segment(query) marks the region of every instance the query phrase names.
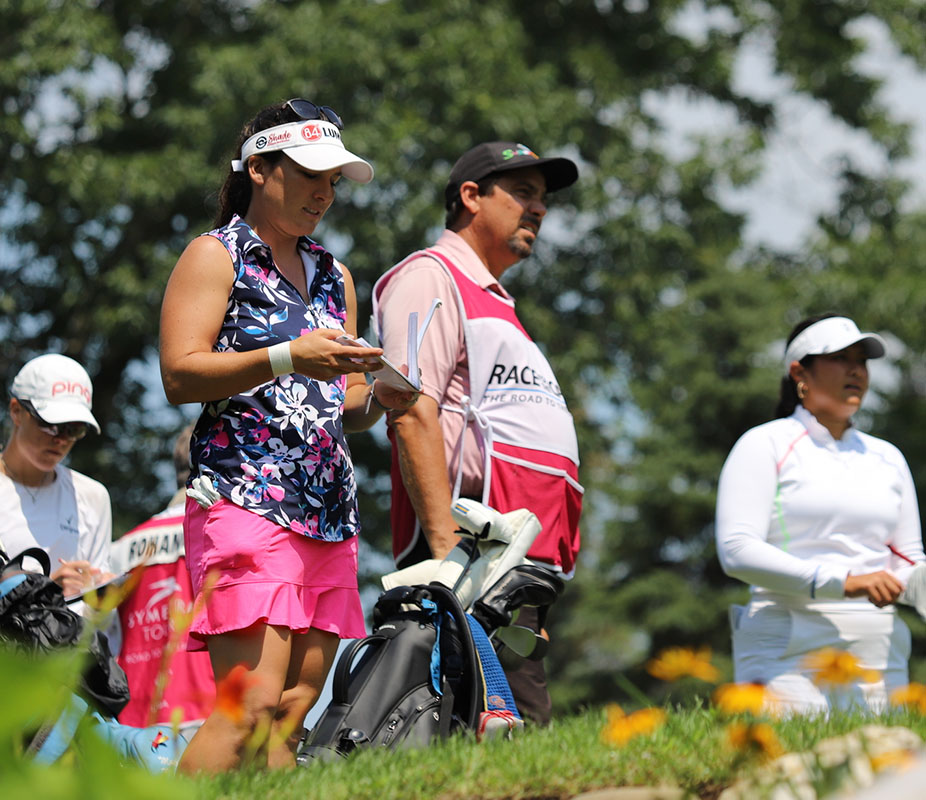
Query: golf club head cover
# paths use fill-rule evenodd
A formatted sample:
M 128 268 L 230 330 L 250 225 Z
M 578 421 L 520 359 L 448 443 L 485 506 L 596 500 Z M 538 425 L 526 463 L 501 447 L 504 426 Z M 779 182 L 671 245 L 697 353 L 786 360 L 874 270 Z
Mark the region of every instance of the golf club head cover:
M 461 533 L 469 534 L 479 539 L 498 539 L 506 534 L 501 514 L 493 508 L 468 498 L 459 498 L 451 504 L 451 514 Z
M 473 615 L 488 632 L 510 624 L 512 619 L 512 612 L 522 606 L 549 606 L 556 600 L 563 588 L 563 581 L 551 571 L 533 564 L 524 564 L 514 567 L 507 572 L 486 591 L 474 604 Z
M 437 575 L 444 562 L 438 559 L 428 559 L 384 575 L 380 579 L 385 591 L 400 586 L 430 583 Z

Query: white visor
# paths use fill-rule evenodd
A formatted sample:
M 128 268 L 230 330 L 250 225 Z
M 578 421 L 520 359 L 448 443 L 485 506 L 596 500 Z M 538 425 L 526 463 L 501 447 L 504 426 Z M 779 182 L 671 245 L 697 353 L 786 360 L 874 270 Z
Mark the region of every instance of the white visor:
M 807 327 L 788 345 L 785 356 L 785 375 L 789 374 L 791 362 L 799 361 L 809 355 L 821 355 L 835 353 L 857 343 L 863 344 L 866 358 L 881 358 L 885 353 L 885 345 L 883 339 L 875 333 L 861 332 L 853 321 L 844 317 L 834 317 L 821 320 Z
M 230 162 L 234 172 L 243 172 L 248 159 L 254 155 L 272 151 L 283 150 L 285 154 L 301 166 L 312 171 L 322 171 L 339 168 L 344 176 L 359 183 L 369 183 L 373 177 L 373 168 L 369 163 L 346 149 L 342 142 L 340 129 L 324 120 L 307 120 L 280 125 L 260 131 L 246 140 L 242 148 L 240 159 Z

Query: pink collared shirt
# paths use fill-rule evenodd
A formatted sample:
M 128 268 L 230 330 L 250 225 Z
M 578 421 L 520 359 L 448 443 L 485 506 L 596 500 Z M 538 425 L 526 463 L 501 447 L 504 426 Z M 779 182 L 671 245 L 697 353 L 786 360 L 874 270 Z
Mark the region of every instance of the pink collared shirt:
M 381 344 L 388 359 L 398 365 L 406 362 L 407 323 L 409 312 L 418 311 L 419 323 L 423 321 L 435 296 L 444 302 L 435 313 L 424 337 L 418 356 L 423 392 L 441 405 L 460 407 L 462 399 L 469 391 L 469 368 L 462 325 L 453 282 L 445 270 L 435 259 L 423 255 L 408 262 L 386 285 L 379 300 L 380 316 L 378 320 Z M 512 299 L 467 243 L 456 233 L 445 229 L 434 246 L 483 288 L 489 288 L 505 299 Z M 480 442 L 471 427 L 465 434 L 461 495 L 481 497 L 484 471 L 484 453 Z M 448 477 L 452 485 L 459 456 L 457 448 L 464 422 L 462 414 L 441 411 L 439 419 L 443 436 Z

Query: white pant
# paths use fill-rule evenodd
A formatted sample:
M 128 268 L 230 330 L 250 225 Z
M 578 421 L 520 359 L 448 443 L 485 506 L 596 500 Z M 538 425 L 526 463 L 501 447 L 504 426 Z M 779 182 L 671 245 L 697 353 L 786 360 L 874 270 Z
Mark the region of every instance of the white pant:
M 799 603 L 789 598 L 781 601 L 774 599 L 754 599 L 746 606 L 731 606 L 730 613 L 732 631 L 735 681 L 765 684 L 781 711 L 801 713 L 819 713 L 834 709 L 860 708 L 878 712 L 887 709 L 890 692 L 908 684 L 908 661 L 911 649 L 911 632 L 892 606 L 880 609 L 865 601 L 823 602 Z M 845 685 L 815 685 L 812 673 L 803 663 L 809 654 L 826 647 L 847 650 L 857 658 L 860 667 L 881 672 L 881 680 L 873 682 L 856 681 Z

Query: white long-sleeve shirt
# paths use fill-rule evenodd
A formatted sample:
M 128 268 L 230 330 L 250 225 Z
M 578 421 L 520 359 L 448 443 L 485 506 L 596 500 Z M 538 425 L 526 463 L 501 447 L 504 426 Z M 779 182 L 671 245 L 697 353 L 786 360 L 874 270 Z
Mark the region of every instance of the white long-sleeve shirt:
M 717 497 L 716 542 L 721 565 L 727 574 L 751 584 L 754 597 L 774 593 L 820 600 L 843 599 L 846 576 L 890 569 L 904 585 L 913 565 L 891 553 L 889 545 L 915 563 L 925 561 L 916 495 L 909 468 L 901 452 L 890 443 L 850 428 L 838 441 L 801 405 L 791 417 L 774 420 L 747 431 L 732 448 L 721 473 Z

